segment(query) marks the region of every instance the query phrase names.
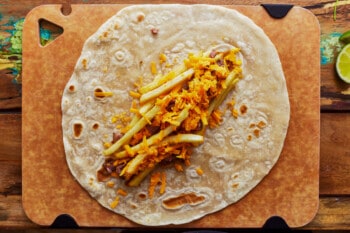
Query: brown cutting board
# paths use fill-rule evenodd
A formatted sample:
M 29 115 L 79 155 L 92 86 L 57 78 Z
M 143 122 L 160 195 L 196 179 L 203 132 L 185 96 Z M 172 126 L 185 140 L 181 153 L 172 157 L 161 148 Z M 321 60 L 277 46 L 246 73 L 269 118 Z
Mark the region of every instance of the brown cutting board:
M 80 226 L 137 227 L 135 223 L 102 207 L 88 195 L 72 177 L 66 164 L 62 138 L 60 102 L 63 89 L 71 75 L 85 40 L 105 21 L 126 5 L 72 5 L 72 13 L 66 16 L 61 13 L 59 5 L 44 5 L 32 10 L 26 17 L 23 32 L 23 100 L 22 119 L 23 195 L 23 207 L 29 218 L 41 225 L 50 225 L 59 214 L 70 214 Z M 288 87 L 291 106 L 291 119 L 284 148 L 279 160 L 268 176 L 242 200 L 218 212 L 182 226 L 199 228 L 260 227 L 272 216 L 281 216 L 291 228 L 302 226 L 313 220 L 318 208 L 319 181 L 320 97 L 320 54 L 319 50 L 320 30 L 316 17 L 303 8 L 293 7 L 286 17 L 279 19 L 271 18 L 261 6 L 226 6 L 236 9 L 252 19 L 263 28 L 277 48 L 283 67 Z M 62 27 L 65 32 L 44 47 L 40 45 L 38 20 L 44 19 Z

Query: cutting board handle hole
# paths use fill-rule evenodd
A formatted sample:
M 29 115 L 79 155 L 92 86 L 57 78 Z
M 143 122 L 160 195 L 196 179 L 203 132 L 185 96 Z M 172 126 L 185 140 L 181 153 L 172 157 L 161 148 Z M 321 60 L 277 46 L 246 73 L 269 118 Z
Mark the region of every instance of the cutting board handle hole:
M 41 18 L 38 22 L 39 28 L 40 42 L 41 46 L 45 46 L 53 41 L 63 33 L 63 27 L 60 26 L 45 19 Z
M 70 15 L 72 11 L 72 7 L 71 6 L 70 1 L 66 1 L 66 2 L 62 4 L 61 11 L 62 14 L 66 16 Z

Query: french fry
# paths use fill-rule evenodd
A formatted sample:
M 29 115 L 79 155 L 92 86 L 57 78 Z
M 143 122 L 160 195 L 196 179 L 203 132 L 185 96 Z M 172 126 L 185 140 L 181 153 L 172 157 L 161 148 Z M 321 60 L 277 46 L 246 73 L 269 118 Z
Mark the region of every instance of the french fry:
M 130 181 L 126 183 L 128 184 L 127 185 L 131 187 L 135 187 L 139 185 L 144 179 L 155 167 L 149 167 L 147 168 L 141 172 L 136 175 L 137 176 L 132 177 Z
M 138 169 L 141 164 L 150 156 L 155 153 L 157 153 L 157 146 L 152 146 L 147 152 L 139 154 L 129 161 L 125 167 L 123 169 L 120 174 L 120 176 L 124 176 L 127 180 L 138 172 Z M 202 143 L 203 141 L 203 136 L 194 134 L 177 134 L 179 135 L 170 136 L 164 139 L 161 144 L 157 144 L 160 145 L 164 145 L 164 143 L 168 143 L 170 144 L 175 143 L 175 144 L 187 142 L 185 143 Z
M 192 69 L 188 69 L 188 70 L 182 73 L 173 79 L 167 82 L 155 89 L 140 96 L 140 103 L 142 104 L 163 94 L 170 90 L 174 87 L 186 80 L 189 77 L 194 74 L 194 70 Z
M 167 136 L 175 130 L 175 128 L 171 125 L 166 128 L 158 133 L 152 136 L 147 139 L 147 143 L 149 146 L 153 145 L 158 142 L 160 142 L 163 138 Z M 187 118 L 189 113 L 189 107 L 187 107 L 181 111 L 178 117 L 177 122 L 179 122 L 179 124 Z M 116 154 L 115 153 L 115 157 L 118 159 L 121 159 L 127 157 L 128 155 L 126 151 L 125 150 Z M 142 143 L 140 143 L 130 148 L 131 150 L 135 152 L 140 150 L 142 146 Z
M 147 125 L 150 120 L 155 116 L 160 109 L 160 107 L 156 105 L 152 108 L 152 109 L 145 114 L 133 127 L 129 130 L 116 142 L 103 152 L 105 156 L 106 156 L 110 155 L 116 151 L 125 144 L 129 142 L 129 141 L 133 136 L 135 134 L 140 131 L 143 127 Z
M 179 66 L 179 67 L 165 75 L 161 76 L 156 76 L 156 78 L 150 83 L 140 88 L 139 91 L 142 94 L 144 94 L 155 89 L 159 87 L 164 83 L 170 80 L 171 80 L 185 71 L 186 69 L 184 65 Z
M 232 71 L 228 76 L 225 81 L 226 85 L 226 87 L 219 96 L 216 97 L 210 104 L 208 110 L 208 116 L 210 116 L 213 111 L 221 104 L 228 94 L 239 80 L 240 79 L 236 78 L 238 74 L 236 72 Z
M 138 171 L 138 168 L 141 163 L 150 155 L 146 153 L 141 153 L 143 154 L 139 154 L 136 156 L 131 160 L 128 163 L 123 169 L 120 174 L 120 176 L 123 176 L 130 177 Z
M 147 103 L 144 105 L 140 107 L 139 113 L 142 115 L 144 114 L 151 109 L 154 105 L 154 101 L 150 101 L 152 102 Z M 128 125 L 127 128 L 129 128 L 129 129 L 133 127 L 138 121 L 141 117 L 140 115 L 135 114 L 131 121 Z
M 170 143 L 168 144 L 177 143 L 185 143 L 183 142 L 190 143 L 195 143 L 193 144 L 201 143 L 204 141 L 204 137 L 202 135 L 194 134 L 179 134 L 171 136 L 170 136 L 166 138 L 161 142 L 166 143 Z

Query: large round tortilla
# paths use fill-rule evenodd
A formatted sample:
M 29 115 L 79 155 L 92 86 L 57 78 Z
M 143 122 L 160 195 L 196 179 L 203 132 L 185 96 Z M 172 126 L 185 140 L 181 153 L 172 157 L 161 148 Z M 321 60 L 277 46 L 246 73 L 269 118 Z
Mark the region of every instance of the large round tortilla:
M 218 6 L 200 5 L 137 5 L 123 9 L 101 26 L 86 42 L 73 74 L 64 91 L 62 101 L 62 114 L 63 138 L 67 161 L 72 174 L 77 180 L 101 205 L 139 224 L 152 225 L 180 224 L 189 222 L 221 209 L 239 200 L 251 190 L 267 175 L 278 159 L 282 150 L 288 127 L 290 111 L 287 89 L 282 67 L 276 49 L 265 33 L 247 17 L 234 10 Z M 145 180 L 138 188 L 127 187 L 121 179 L 115 180 L 116 184 L 115 188 L 110 188 L 104 183 L 97 181 L 96 174 L 104 161 L 103 150 L 103 142 L 110 141 L 116 125 L 109 120 L 116 114 L 128 111 L 132 100 L 128 92 L 135 89 L 134 83 L 142 76 L 144 84 L 149 83 L 154 77 L 150 71 L 150 62 L 159 60 L 159 54 L 164 53 L 168 58 L 168 63 L 179 63 L 191 52 L 205 51 L 209 48 L 222 44 L 229 44 L 240 48 L 244 63 L 243 78 L 225 101 L 235 98 L 237 108 L 245 104 L 248 108 L 247 112 L 236 119 L 227 110 L 222 124 L 214 129 L 207 130 L 204 143 L 194 150 L 191 160 L 191 165 L 181 173 L 172 168 L 157 168 L 166 171 L 167 183 L 166 191 L 163 195 L 157 194 L 152 198 L 140 198 L 148 193 L 149 179 Z M 168 210 L 163 204 L 164 200 L 190 193 L 205 199 L 193 204 L 184 204 Z M 116 188 L 122 188 L 129 194 L 125 197 L 121 196 L 117 208 L 111 209 L 110 204 L 116 198 Z M 93 97 L 96 89 L 113 92 L 113 96 L 101 100 Z M 258 137 L 254 135 L 252 124 L 263 122 L 267 125 L 261 129 Z M 75 124 L 81 124 L 84 128 L 79 136 L 74 135 Z M 205 172 L 199 176 L 195 170 L 199 167 Z M 165 73 L 165 68 L 158 65 L 158 69 Z M 152 29 L 158 29 L 158 34 L 152 34 Z M 252 139 L 248 141 L 248 135 L 252 135 Z M 224 101 L 221 108 L 226 106 Z

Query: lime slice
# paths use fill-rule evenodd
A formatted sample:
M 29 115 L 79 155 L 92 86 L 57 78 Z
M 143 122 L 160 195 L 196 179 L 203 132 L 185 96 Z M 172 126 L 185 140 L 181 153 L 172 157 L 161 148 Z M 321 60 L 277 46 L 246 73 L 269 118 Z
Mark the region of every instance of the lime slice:
M 347 44 L 340 52 L 337 58 L 336 65 L 336 69 L 338 74 L 341 79 L 347 83 L 350 83 L 350 44 Z
M 346 44 L 350 43 L 350 30 L 344 33 L 339 37 L 339 41 L 340 41 Z

